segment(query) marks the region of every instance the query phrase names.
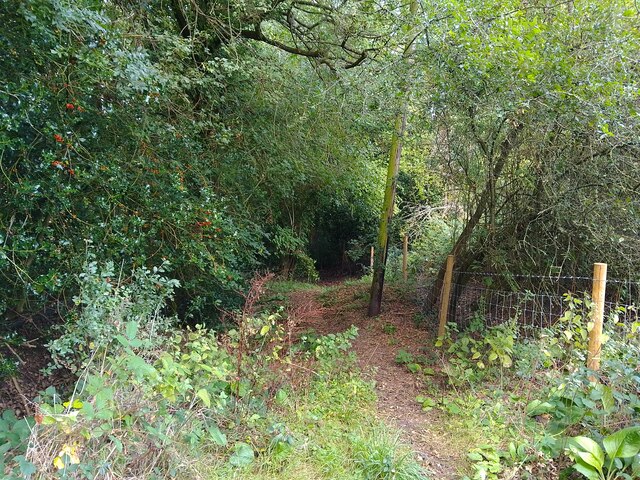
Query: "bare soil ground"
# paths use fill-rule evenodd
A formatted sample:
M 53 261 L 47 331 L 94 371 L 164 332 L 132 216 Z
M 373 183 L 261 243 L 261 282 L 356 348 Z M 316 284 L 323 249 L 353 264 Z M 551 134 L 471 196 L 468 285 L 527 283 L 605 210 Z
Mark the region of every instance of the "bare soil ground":
M 403 441 L 414 449 L 423 465 L 431 474 L 432 479 L 460 479 L 466 466 L 465 451 L 459 448 L 443 427 L 443 414 L 435 409 L 425 413 L 416 399 L 424 385 L 422 378 L 409 372 L 405 366 L 397 363 L 395 358 L 400 348 L 414 355 L 429 353 L 434 342 L 434 335 L 428 329 L 415 327 L 419 307 L 412 300 L 415 296 L 413 291 L 406 291 L 401 287 L 386 288 L 382 314 L 374 318 L 367 317 L 368 285 L 360 283 L 344 284 L 335 283 L 321 290 L 298 291 L 291 294 L 290 301 L 298 332 L 312 329 L 321 334 L 342 332 L 354 324 L 360 330 L 354 346 L 360 365 L 365 374 L 372 376 L 375 381 L 378 398 L 378 412 L 381 418 L 401 431 Z
M 71 373 L 65 370 L 56 370 L 50 375 L 46 375 L 41 371 L 49 365 L 51 358 L 46 348 L 40 345 L 10 349 L 2 348 L 3 354 L 15 361 L 18 370 L 16 376 L 0 380 L 0 412 L 11 409 L 20 417 L 33 414 L 35 406 L 32 401 L 40 392 L 51 386 L 56 386 L 59 391 L 68 389 L 75 379 Z
M 75 382 L 75 378 L 71 372 L 63 369 L 58 369 L 47 375 L 42 372 L 51 362 L 51 357 L 45 345 L 47 341 L 50 328 L 62 319 L 50 311 L 43 311 L 23 321 L 19 324 L 16 332 L 21 341 L 17 344 L 12 345 L 8 342 L 0 340 L 0 353 L 7 359 L 15 363 L 17 370 L 16 375 L 11 377 L 5 376 L 0 379 L 0 412 L 11 409 L 20 417 L 33 414 L 35 405 L 31 402 L 36 396 L 50 386 L 55 386 L 59 392 L 67 389 Z

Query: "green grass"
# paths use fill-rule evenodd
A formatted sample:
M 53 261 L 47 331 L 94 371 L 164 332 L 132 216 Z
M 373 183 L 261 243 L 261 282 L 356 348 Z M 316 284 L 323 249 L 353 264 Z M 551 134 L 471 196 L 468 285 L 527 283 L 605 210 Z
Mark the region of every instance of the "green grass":
M 244 480 L 270 479 L 293 480 L 321 479 L 332 480 L 384 480 L 411 480 L 426 479 L 409 448 L 402 444 L 397 433 L 378 420 L 375 415 L 375 395 L 372 384 L 363 380 L 357 371 L 339 373 L 331 379 L 319 379 L 313 382 L 306 391 L 290 398 L 282 413 L 282 418 L 295 440 L 293 446 L 287 451 L 275 454 L 268 452 L 259 456 L 255 463 L 243 469 L 234 468 L 224 463 L 210 471 L 209 480 L 231 479 Z
M 372 281 L 372 275 L 368 274 L 355 279 L 349 279 L 344 282 L 345 287 L 346 286 L 351 286 L 370 285 Z
M 294 439 L 293 446 L 286 451 L 277 453 L 267 452 L 258 456 L 256 462 L 243 469 L 234 468 L 226 464 L 219 465 L 211 471 L 209 478 L 213 480 L 230 478 L 239 480 L 260 479 L 326 479 L 417 480 L 426 478 L 409 448 L 400 441 L 399 433 L 391 429 L 376 418 L 376 398 L 372 383 L 365 381 L 354 366 L 341 365 L 327 378 L 317 378 L 306 388 L 289 397 L 282 410 L 280 421 L 284 423 Z M 269 284 L 269 290 L 273 293 L 282 295 L 299 290 L 316 290 L 321 304 L 328 307 L 339 300 L 338 289 L 346 287 L 360 287 L 370 284 L 370 275 L 357 279 L 348 281 L 342 286 L 322 286 L 292 281 L 274 281 Z M 354 294 L 353 302 L 359 304 L 368 291 L 358 289 Z
M 292 280 L 272 280 L 267 285 L 268 290 L 272 293 L 281 294 L 290 293 L 295 291 L 306 290 L 311 290 L 321 288 L 319 285 L 312 283 L 298 281 Z

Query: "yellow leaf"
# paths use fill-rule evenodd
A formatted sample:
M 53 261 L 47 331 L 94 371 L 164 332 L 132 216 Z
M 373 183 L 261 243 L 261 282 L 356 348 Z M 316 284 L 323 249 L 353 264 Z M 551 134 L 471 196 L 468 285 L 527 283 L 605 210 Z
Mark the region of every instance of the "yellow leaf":
M 65 444 L 59 454 L 59 458 L 67 455 L 70 464 L 79 464 L 80 462 L 79 456 L 78 456 L 76 451 L 76 447 Z M 61 462 L 63 465 L 64 467 L 64 462 Z
M 269 325 L 265 325 L 261 328 L 260 333 L 261 334 L 259 335 L 264 336 L 269 332 L 270 328 L 270 326 Z
M 53 465 L 59 470 L 65 468 L 65 465 L 61 457 L 57 456 L 53 461 Z

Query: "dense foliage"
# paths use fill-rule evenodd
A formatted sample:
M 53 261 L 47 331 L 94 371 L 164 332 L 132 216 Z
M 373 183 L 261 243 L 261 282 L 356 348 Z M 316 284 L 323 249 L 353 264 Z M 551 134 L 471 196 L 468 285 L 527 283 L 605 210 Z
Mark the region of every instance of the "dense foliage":
M 358 261 L 372 238 L 381 197 L 383 165 L 394 114 L 401 107 L 395 93 L 405 90 L 410 115 L 398 192 L 402 218 L 419 218 L 408 225 L 415 240 L 432 237 L 434 222 L 445 221 L 460 265 L 540 272 L 561 266 L 567 272 L 583 273 L 594 260 L 606 260 L 615 274 L 627 277 L 637 263 L 637 76 L 638 36 L 636 11 L 626 2 L 573 2 L 553 7 L 485 2 L 465 8 L 450 2 L 425 5 L 411 18 L 400 8 L 376 10 L 370 2 L 340 4 L 278 2 L 272 7 L 263 2 L 196 3 L 135 3 L 37 1 L 1 5 L 8 27 L 2 35 L 2 164 L 3 172 L 0 267 L 5 283 L 0 305 L 10 320 L 35 310 L 77 290 L 77 276 L 89 251 L 114 261 L 125 271 L 169 260 L 172 276 L 182 282 L 171 308 L 182 317 L 215 318 L 215 308 L 237 306 L 247 273 L 267 266 L 315 279 L 314 260 L 325 268 L 347 262 L 349 247 Z M 443 255 L 445 249 L 427 247 L 426 255 Z M 392 246 L 403 227 L 392 225 Z M 408 40 L 412 58 L 401 59 Z M 422 18 L 427 29 L 415 35 Z
M 3 180 L 0 195 L 0 271 L 6 286 L 0 295 L 0 307 L 7 317 L 14 320 L 56 300 L 67 307 L 69 295 L 77 290 L 77 276 L 90 253 L 113 261 L 121 273 L 168 261 L 172 276 L 181 282 L 171 308 L 182 317 L 216 318 L 216 308 L 237 307 L 247 274 L 261 267 L 293 269 L 296 263 L 305 277 L 317 275 L 307 247 L 311 238 L 324 235 L 328 244 L 318 256 L 342 242 L 370 233 L 379 190 L 377 154 L 382 145 L 374 141 L 385 125 L 372 119 L 384 117 L 366 89 L 349 89 L 349 78 L 324 81 L 307 61 L 262 43 L 235 42 L 205 25 L 187 35 L 179 27 L 179 16 L 160 2 L 129 4 L 38 0 L 26 2 L 2 2 L 0 14 L 7 25 L 0 37 L 2 45 L 0 102 L 3 110 L 1 135 Z M 316 231 L 321 225 L 328 233 Z
M 114 285 L 104 275 L 111 266 L 90 264 L 85 272 L 77 329 L 69 329 L 53 347 L 57 359 L 75 363 L 83 372 L 73 390 L 67 394 L 50 387 L 37 398 L 35 416 L 18 420 L 12 411 L 5 411 L 0 419 L 0 470 L 6 479 L 74 479 L 124 477 L 146 479 L 177 478 L 300 478 L 300 468 L 308 478 L 392 478 L 424 480 L 424 473 L 397 437 L 372 415 L 374 398 L 373 385 L 359 375 L 353 353 L 347 353 L 357 335 L 357 328 L 323 336 L 310 332 L 292 344 L 283 313 L 268 306 L 245 311 L 235 319 L 235 328 L 222 335 L 201 326 L 181 331 L 172 328 L 172 320 L 159 314 L 163 301 L 171 297 L 175 282 L 168 281 L 157 272 L 139 271 L 128 285 Z M 82 333 L 91 345 L 89 352 L 69 352 L 65 347 Z M 264 286 L 265 278 L 255 281 L 251 293 L 255 301 Z M 385 477 L 392 469 L 402 476 Z
M 410 273 L 427 273 L 432 308 L 440 295 L 446 254 L 455 254 L 458 271 L 485 271 L 500 279 L 521 274 L 587 277 L 594 262 L 606 262 L 617 286 L 608 295 L 631 306 L 640 288 L 640 71 L 640 11 L 633 0 L 517 1 L 231 0 L 0 0 L 0 284 L 0 380 L 17 377 L 24 362 L 17 350 L 45 343 L 51 358 L 50 373 L 62 368 L 81 375 L 74 394 L 42 393 L 33 419 L 20 420 L 10 411 L 0 417 L 0 452 L 9 459 L 0 470 L 28 478 L 37 470 L 51 476 L 87 477 L 96 469 L 118 476 L 178 475 L 168 456 L 181 449 L 197 460 L 211 452 L 220 464 L 212 478 L 265 457 L 284 472 L 295 438 L 281 420 L 292 417 L 298 399 L 306 415 L 297 426 L 313 445 L 310 478 L 424 478 L 421 470 L 393 436 L 358 420 L 357 408 L 371 409 L 373 389 L 356 374 L 347 352 L 356 332 L 295 338 L 282 310 L 252 310 L 259 294 L 248 287 L 258 271 L 275 271 L 283 277 L 317 281 L 320 269 L 365 270 L 383 209 L 375 270 L 381 298 L 385 271 L 399 274 L 401 237 L 410 236 Z M 476 479 L 497 478 L 516 471 L 523 478 L 550 478 L 558 473 L 604 479 L 639 476 L 638 324 L 622 325 L 611 311 L 600 374 L 583 367 L 590 303 L 568 296 L 557 325 L 533 333 L 512 322 L 486 329 L 479 311 L 470 331 L 449 330 L 438 366 L 399 352 L 398 364 L 456 390 L 457 396 L 429 389 L 418 399 L 426 411 L 438 407 L 490 438 L 470 452 Z M 314 369 L 314 378 L 291 404 L 286 401 L 299 377 L 275 374 L 292 366 Z M 339 439 L 335 452 L 322 436 L 326 430 Z M 313 430 L 324 414 L 328 429 Z M 340 421 L 363 431 L 345 433 Z M 402 165 L 395 176 L 388 158 Z
M 620 278 L 637 275 L 638 255 L 638 131 L 638 80 L 637 61 L 639 50 L 638 12 L 632 2 L 573 2 L 552 6 L 535 1 L 522 8 L 521 2 L 473 2 L 462 9 L 457 2 L 429 2 L 429 16 L 440 18 L 429 25 L 428 45 L 421 49 L 420 61 L 428 71 L 423 83 L 429 97 L 418 99 L 432 112 L 434 141 L 430 156 L 450 187 L 450 202 L 463 207 L 464 227 L 452 250 L 462 271 L 473 266 L 505 272 L 530 273 L 561 271 L 565 274 L 586 275 L 594 261 L 608 262 L 612 274 Z

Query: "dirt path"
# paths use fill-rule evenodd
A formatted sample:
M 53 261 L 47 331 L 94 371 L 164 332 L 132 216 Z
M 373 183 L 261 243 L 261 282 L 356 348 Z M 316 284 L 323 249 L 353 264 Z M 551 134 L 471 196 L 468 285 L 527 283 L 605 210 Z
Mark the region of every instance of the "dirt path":
M 452 446 L 442 428 L 437 428 L 445 421 L 436 409 L 425 413 L 415 398 L 419 395 L 424 384 L 420 377 L 412 374 L 405 367 L 394 360 L 400 348 L 413 355 L 424 354 L 426 345 L 433 345 L 433 338 L 426 330 L 415 328 L 414 318 L 418 310 L 405 293 L 400 290 L 385 292 L 384 309 L 382 314 L 374 319 L 366 317 L 368 289 L 365 284 L 328 286 L 322 291 L 299 291 L 292 294 L 290 299 L 298 331 L 313 329 L 321 334 L 341 332 L 354 325 L 360 330 L 354 345 L 361 368 L 375 379 L 378 398 L 378 413 L 387 423 L 401 429 L 404 442 L 413 447 L 424 466 L 431 474 L 432 480 L 461 478 L 459 471 L 465 463 L 464 453 Z

